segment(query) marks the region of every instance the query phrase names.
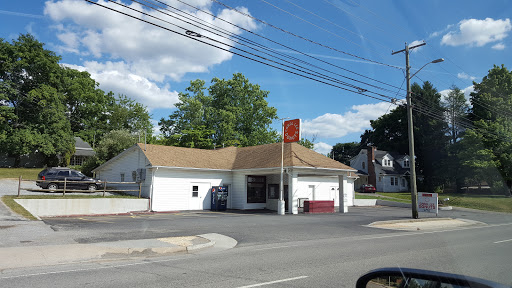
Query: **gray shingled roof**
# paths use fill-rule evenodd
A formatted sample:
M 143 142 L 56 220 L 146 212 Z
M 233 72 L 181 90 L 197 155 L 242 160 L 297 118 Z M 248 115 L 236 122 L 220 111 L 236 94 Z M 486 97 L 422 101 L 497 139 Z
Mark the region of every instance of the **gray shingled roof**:
M 410 170 L 408 169 L 410 168 L 402 168 L 398 162 L 397 161 L 408 155 L 399 154 L 395 152 L 390 152 L 382 150 L 376 150 L 375 153 L 375 166 L 379 168 L 383 171 L 384 174 L 389 175 L 403 175 Z M 382 158 L 387 154 L 391 155 L 394 159 L 393 167 L 382 166 Z
M 96 154 L 95 152 L 89 144 L 81 139 L 80 137 L 74 137 L 75 141 L 75 151 L 74 155 L 79 156 L 93 156 Z

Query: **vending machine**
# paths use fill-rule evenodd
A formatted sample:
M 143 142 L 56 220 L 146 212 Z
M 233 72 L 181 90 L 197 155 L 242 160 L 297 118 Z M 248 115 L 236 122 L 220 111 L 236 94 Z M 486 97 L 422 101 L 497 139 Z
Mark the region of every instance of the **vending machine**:
M 224 186 L 213 186 L 211 189 L 211 210 L 214 211 L 225 211 L 227 207 L 228 189 L 228 187 Z

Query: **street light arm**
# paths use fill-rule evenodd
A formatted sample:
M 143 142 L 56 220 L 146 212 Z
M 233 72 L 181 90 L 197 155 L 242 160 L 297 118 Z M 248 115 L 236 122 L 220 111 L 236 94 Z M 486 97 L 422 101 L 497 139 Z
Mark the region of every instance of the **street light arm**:
M 430 64 L 435 63 L 439 63 L 444 61 L 444 59 L 442 58 L 438 59 L 437 59 L 427 63 L 424 65 L 417 71 L 412 75 L 410 76 L 410 80 L 411 79 L 417 74 L 425 67 Z

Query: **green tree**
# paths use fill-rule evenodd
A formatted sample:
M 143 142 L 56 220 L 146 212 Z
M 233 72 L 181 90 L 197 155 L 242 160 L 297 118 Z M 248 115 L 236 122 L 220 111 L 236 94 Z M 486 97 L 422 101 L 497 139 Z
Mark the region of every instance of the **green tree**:
M 505 192 L 505 184 L 510 189 L 512 182 L 512 118 L 512 72 L 507 69 L 504 65 L 500 66 L 495 65 L 483 79 L 480 83 L 474 82 L 474 91 L 471 95 L 472 110 L 471 118 L 473 121 L 474 129 L 468 129 L 465 136 L 461 142 L 464 142 L 465 149 L 474 153 L 461 153 L 460 158 L 471 173 L 479 175 L 474 176 L 470 174 L 466 174 L 466 178 L 476 177 L 480 180 L 488 182 L 493 190 Z M 486 172 L 490 170 L 495 172 L 494 174 Z M 481 158 L 483 154 L 488 158 Z
M 467 114 L 469 110 L 469 106 L 464 95 L 464 92 L 460 90 L 457 86 L 453 85 L 451 89 L 446 98 L 442 101 L 442 105 L 446 112 L 445 112 L 447 119 L 449 122 L 449 133 L 451 141 L 451 144 L 455 144 L 459 139 L 464 128 L 459 124 L 467 119 Z
M 0 123 L 4 129 L 0 138 L 0 146 L 3 152 L 15 158 L 15 166 L 19 165 L 21 155 L 39 152 L 47 157 L 47 164 L 58 163 L 57 155 L 64 156 L 62 164 L 66 164 L 75 148 L 69 123 L 65 117 L 66 108 L 63 99 L 63 95 L 55 88 L 61 68 L 58 63 L 60 59 L 54 52 L 44 49 L 43 44 L 39 42 L 31 35 L 20 35 L 18 40 L 14 40 L 12 44 L 0 38 L 0 99 L 4 104 L 1 110 Z
M 350 165 L 350 159 L 356 156 L 360 151 L 363 147 L 359 143 L 355 142 L 349 142 L 347 143 L 338 143 L 334 145 L 331 151 L 327 156 L 346 165 Z
M 162 118 L 159 123 L 163 136 L 167 139 L 169 144 L 190 147 L 201 147 L 210 148 L 212 144 L 217 147 L 237 145 L 250 146 L 276 142 L 279 138 L 277 132 L 270 128 L 273 119 L 277 119 L 277 110 L 273 107 L 268 106 L 266 99 L 269 92 L 260 89 L 259 85 L 250 83 L 241 73 L 237 73 L 229 80 L 214 78 L 210 87 L 206 88 L 204 81 L 200 80 L 191 81 L 191 85 L 187 88 L 185 93 L 179 93 L 179 101 L 176 105 L 176 110 L 166 119 Z
M 441 96 L 431 83 L 427 81 L 421 86 L 415 82 L 411 88 L 412 94 L 412 102 L 416 109 L 413 114 L 415 150 L 417 168 L 418 174 L 423 176 L 424 181 L 419 183 L 419 189 L 428 191 L 432 191 L 446 182 L 446 176 L 443 170 L 443 166 L 446 162 L 448 141 L 447 132 L 448 126 L 443 120 L 432 117 L 431 113 L 436 113 L 442 118 L 444 109 L 441 105 Z M 365 132 L 361 137 L 361 147 L 374 146 L 381 150 L 392 151 L 402 154 L 409 154 L 407 126 L 407 112 L 406 107 L 401 105 L 392 110 L 388 113 L 370 122 L 372 129 Z

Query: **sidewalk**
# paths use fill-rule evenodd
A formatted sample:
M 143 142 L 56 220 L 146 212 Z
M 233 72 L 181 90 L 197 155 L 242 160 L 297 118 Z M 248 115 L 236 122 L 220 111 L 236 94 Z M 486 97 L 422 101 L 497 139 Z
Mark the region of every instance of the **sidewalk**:
M 75 244 L 14 247 L 10 247 L 0 248 L 0 271 L 7 269 L 12 269 L 26 267 L 53 265 L 72 263 L 88 262 L 100 260 L 129 258 L 138 257 L 150 257 L 170 255 L 176 253 L 189 253 L 206 248 L 228 249 L 236 246 L 237 241 L 229 237 L 218 234 L 213 233 L 194 236 L 176 237 L 108 242 L 88 244 Z

